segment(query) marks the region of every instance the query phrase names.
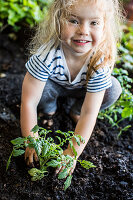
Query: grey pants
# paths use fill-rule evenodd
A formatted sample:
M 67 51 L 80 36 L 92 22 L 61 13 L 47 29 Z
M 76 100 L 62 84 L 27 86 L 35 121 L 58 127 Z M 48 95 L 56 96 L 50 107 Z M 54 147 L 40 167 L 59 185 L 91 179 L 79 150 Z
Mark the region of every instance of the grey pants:
M 58 97 L 65 97 L 65 109 L 66 113 L 72 112 L 79 115 L 81 110 L 81 109 L 84 99 L 86 92 L 86 88 L 80 88 L 69 90 L 59 85 L 53 81 L 49 79 L 48 79 L 44 88 L 42 96 L 38 106 L 38 109 L 45 113 L 55 112 L 57 109 L 57 101 Z M 106 109 L 107 108 L 117 101 L 122 91 L 120 84 L 117 79 L 112 76 L 112 87 L 106 89 L 104 97 L 100 110 Z

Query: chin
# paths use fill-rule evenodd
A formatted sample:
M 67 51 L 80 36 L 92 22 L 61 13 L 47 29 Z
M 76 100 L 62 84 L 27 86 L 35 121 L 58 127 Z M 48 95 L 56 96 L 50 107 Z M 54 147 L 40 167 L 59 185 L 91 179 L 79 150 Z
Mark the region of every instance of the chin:
M 93 49 L 91 48 L 90 48 L 83 50 L 84 49 L 74 50 L 74 51 L 78 53 L 85 54 L 89 52 L 89 51 Z

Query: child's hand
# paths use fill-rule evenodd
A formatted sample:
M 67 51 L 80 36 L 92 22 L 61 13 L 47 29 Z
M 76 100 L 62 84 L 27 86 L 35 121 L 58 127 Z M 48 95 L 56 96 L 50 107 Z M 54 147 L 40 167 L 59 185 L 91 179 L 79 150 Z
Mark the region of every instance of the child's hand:
M 27 147 L 25 151 L 25 160 L 26 164 L 30 167 L 34 167 L 34 163 L 38 163 L 38 157 L 34 148 L 31 148 Z
M 73 166 L 68 172 L 69 175 L 73 175 L 71 174 L 73 173 L 76 166 L 76 162 L 78 161 L 74 160 L 73 165 Z M 55 173 L 58 174 L 64 170 L 66 168 L 63 166 L 59 168 L 57 168 Z
M 73 166 L 68 172 L 69 176 L 70 175 L 73 173 L 76 166 L 77 161 L 75 159 L 73 162 Z M 68 149 L 67 149 L 62 153 L 65 155 L 71 155 L 69 156 L 73 157 L 72 151 Z M 58 174 L 64 170 L 66 168 L 63 166 L 59 168 L 57 168 L 55 173 Z
M 73 173 L 76 166 L 77 161 L 75 159 L 73 162 L 73 166 L 68 172 L 69 175 L 73 175 L 71 174 Z M 63 166 L 61 167 L 56 169 L 55 173 L 58 174 L 64 170 L 66 168 Z

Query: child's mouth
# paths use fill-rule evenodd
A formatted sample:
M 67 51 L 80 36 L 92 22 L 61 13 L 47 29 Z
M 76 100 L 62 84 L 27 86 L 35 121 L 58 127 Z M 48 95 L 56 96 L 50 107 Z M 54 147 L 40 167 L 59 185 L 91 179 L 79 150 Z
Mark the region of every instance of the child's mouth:
M 84 45 L 90 43 L 92 41 L 82 40 L 73 40 L 74 43 L 78 45 Z

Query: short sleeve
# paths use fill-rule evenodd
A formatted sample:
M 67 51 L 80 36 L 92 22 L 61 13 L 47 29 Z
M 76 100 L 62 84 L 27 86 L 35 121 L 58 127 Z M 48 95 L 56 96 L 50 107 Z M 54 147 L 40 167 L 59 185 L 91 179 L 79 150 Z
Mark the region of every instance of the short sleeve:
M 108 88 L 112 86 L 111 76 L 111 72 L 109 67 L 103 67 L 105 68 L 101 68 L 96 71 L 88 81 L 87 86 L 87 92 L 96 93 L 94 92 L 99 92 Z
M 45 65 L 45 64 L 39 57 L 39 55 L 35 55 L 31 56 L 29 60 L 25 65 L 26 68 L 31 75 L 36 78 L 40 80 L 45 82 L 45 80 L 46 82 L 50 74 L 49 68 Z

